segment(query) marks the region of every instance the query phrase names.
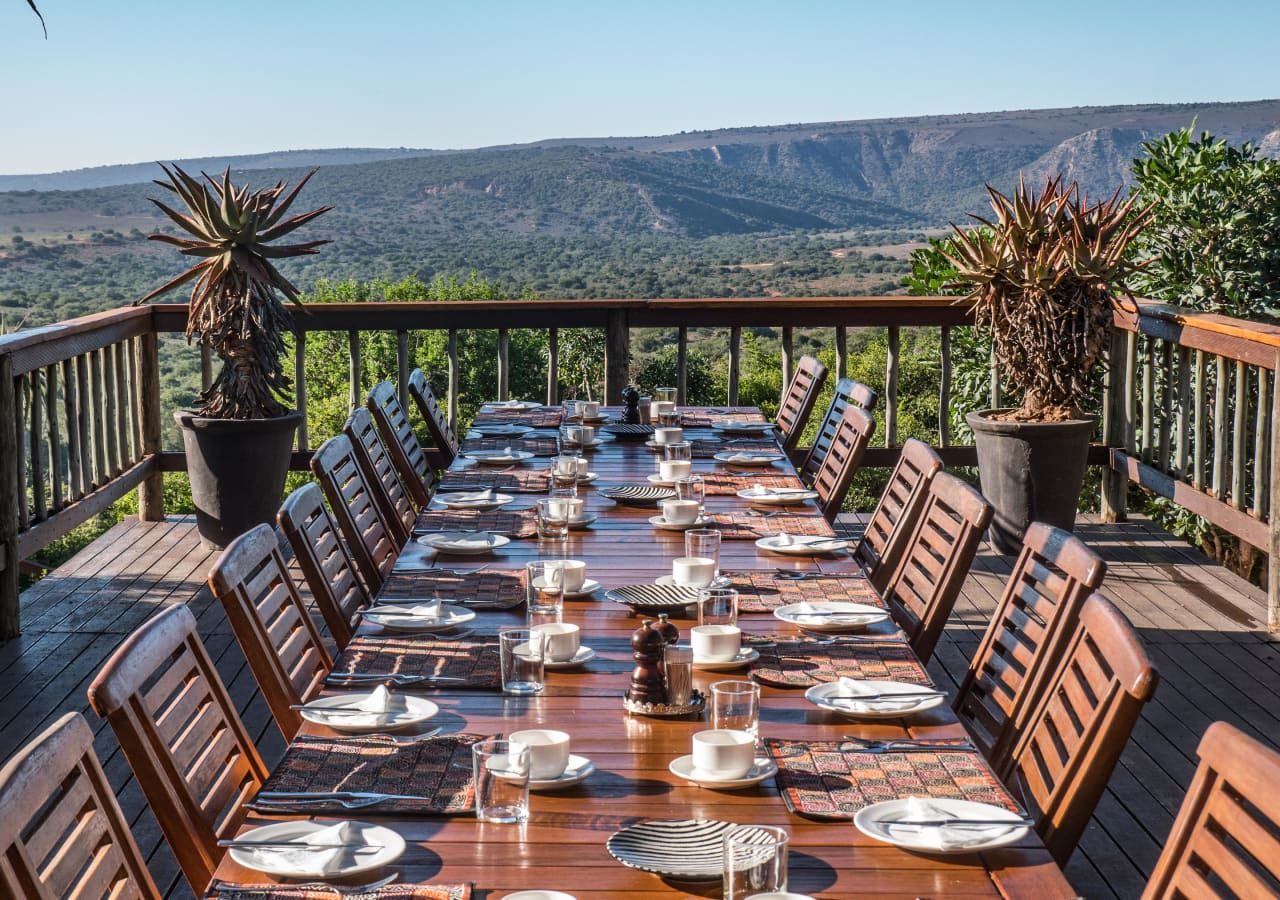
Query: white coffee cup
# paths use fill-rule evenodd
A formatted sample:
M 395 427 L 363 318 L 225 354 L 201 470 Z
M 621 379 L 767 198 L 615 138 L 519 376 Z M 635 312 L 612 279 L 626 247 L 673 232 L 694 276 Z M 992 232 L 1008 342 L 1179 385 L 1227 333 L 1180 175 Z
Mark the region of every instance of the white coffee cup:
M 565 662 L 574 658 L 580 648 L 580 628 L 575 623 L 546 623 L 534 626 L 532 630 L 541 633 L 543 637 L 543 648 L 545 657 L 553 662 Z
M 663 517 L 667 522 L 675 524 L 686 524 L 696 522 L 700 506 L 696 500 L 669 499 L 662 502 Z
M 584 401 L 579 404 L 578 413 L 585 418 L 595 418 L 599 416 L 600 408 L 599 402 L 591 401 Z
M 674 582 L 680 586 L 701 588 L 709 586 L 715 578 L 716 560 L 706 557 L 681 557 L 673 560 L 672 567 L 672 577 Z
M 715 729 L 696 732 L 692 738 L 693 765 L 695 770 L 717 778 L 730 779 L 743 777 L 752 767 L 755 760 L 755 738 L 747 732 L 727 729 Z
M 585 501 L 581 498 L 551 498 L 548 505 L 552 515 L 565 517 L 571 521 L 582 517 Z
M 694 626 L 690 632 L 690 642 L 693 648 L 695 661 L 722 662 L 734 659 L 740 650 L 742 634 L 737 626 L 720 624 Z
M 561 571 L 565 593 L 571 593 L 579 591 L 584 586 L 587 566 L 585 561 L 577 560 L 546 560 L 544 564 L 544 579 L 551 579 L 557 570 Z
M 682 441 L 684 436 L 683 429 L 679 427 L 659 427 L 654 429 L 654 440 L 656 444 L 661 445 L 676 443 Z
M 590 461 L 584 457 L 580 457 L 576 459 L 577 469 L 577 475 L 581 478 L 589 474 L 589 469 Z
M 661 460 L 659 463 L 659 474 L 662 479 L 669 482 L 673 482 L 678 479 L 687 477 L 691 474 L 692 464 L 690 460 Z
M 557 456 L 554 461 L 554 473 L 563 477 L 578 476 L 580 463 L 586 462 L 577 457 Z
M 570 735 L 564 732 L 546 729 L 530 729 L 511 733 L 508 737 L 510 741 L 524 745 L 529 749 L 530 765 L 530 777 L 535 780 L 550 780 L 560 777 L 564 772 L 569 760 Z

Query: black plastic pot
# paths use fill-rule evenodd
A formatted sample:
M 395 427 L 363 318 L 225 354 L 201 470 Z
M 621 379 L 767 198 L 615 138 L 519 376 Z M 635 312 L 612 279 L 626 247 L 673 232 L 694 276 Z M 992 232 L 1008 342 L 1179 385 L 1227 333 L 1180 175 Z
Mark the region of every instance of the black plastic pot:
M 1096 417 L 1058 422 L 1022 422 L 997 420 L 990 417 L 1009 410 L 999 409 L 967 414 L 966 421 L 974 433 L 982 492 L 995 508 L 988 535 L 996 549 L 1005 554 L 1018 554 L 1025 533 L 1032 521 L 1040 521 L 1069 531 L 1073 530 L 1090 440 L 1097 423 Z
M 204 418 L 190 412 L 181 411 L 174 414 L 182 430 L 199 534 L 205 545 L 220 550 L 241 534 L 261 523 L 273 524 L 281 499 L 296 430 L 303 417 L 297 412 L 271 419 L 243 420 Z

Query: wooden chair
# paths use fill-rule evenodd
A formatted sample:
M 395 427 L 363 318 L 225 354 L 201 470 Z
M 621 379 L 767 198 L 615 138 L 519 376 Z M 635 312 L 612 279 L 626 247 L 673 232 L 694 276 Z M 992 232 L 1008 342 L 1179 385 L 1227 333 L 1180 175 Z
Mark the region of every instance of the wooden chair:
M 844 412 L 813 482 L 813 488 L 818 494 L 818 503 L 825 517 L 830 521 L 835 520 L 874 431 L 875 423 L 871 415 L 860 407 L 850 404 Z
M 409 396 L 423 418 L 433 446 L 428 453 L 428 460 L 434 469 L 444 469 L 449 467 L 458 454 L 459 446 L 458 441 L 446 415 L 441 408 L 424 374 L 421 369 L 414 369 L 410 374 L 407 385 Z
M 902 545 L 910 536 L 934 475 L 943 469 L 942 460 L 930 446 L 916 439 L 908 439 L 904 444 L 897 462 L 870 518 L 853 550 L 853 557 L 867 574 L 873 586 L 880 591 L 884 591 L 902 553 Z
M 1141 900 L 1181 900 L 1185 898 L 1270 898 L 1280 895 L 1280 762 L 1280 753 L 1221 720 L 1210 725 L 1198 745 L 1200 763 Z
M 807 484 L 812 484 L 830 445 L 845 409 L 850 405 L 858 406 L 869 413 L 873 412 L 877 399 L 876 391 L 848 377 L 837 381 L 833 397 L 812 446 L 800 456 L 796 451 L 791 454 L 801 477 Z
M 828 374 L 827 368 L 814 357 L 806 355 L 801 358 L 793 374 L 790 382 L 781 400 L 776 423 L 781 435 L 783 450 L 789 453 L 798 445 Z
M 894 618 L 907 634 L 918 657 L 925 663 L 929 660 L 953 608 L 992 515 L 992 507 L 976 489 L 948 473 L 937 473 L 931 479 L 918 516 L 884 594 L 885 599 Z
M 355 453 L 355 460 L 378 505 L 384 520 L 390 527 L 393 540 L 400 547 L 409 539 L 416 520 L 416 511 L 401 482 L 386 445 L 383 441 L 368 409 L 359 407 L 352 411 L 344 426 L 344 432 L 351 440 Z
M 1081 608 L 1077 627 L 1071 632 L 1062 660 L 1013 752 L 1008 770 L 1000 773 L 1029 807 L 1043 842 L 1061 867 L 1066 865 L 1088 823 L 1146 702 L 1153 696 L 1159 679 L 1136 632 L 1122 614 L 1100 594 L 1090 594 Z
M 311 459 L 311 467 L 359 570 L 367 591 L 372 595 L 378 591 L 398 556 L 399 548 L 370 487 L 360 469 L 351 439 L 343 434 L 331 438 L 319 447 Z
M 28 900 L 157 900 L 161 897 L 93 749 L 93 734 L 81 714 L 68 712 L 18 752 L 0 770 L 0 897 Z
M 969 666 L 952 706 L 996 771 L 1004 770 L 1015 742 L 1058 663 L 1078 620 L 1079 610 L 1088 594 L 1099 586 L 1105 572 L 1105 563 L 1077 538 L 1067 532 L 1042 523 L 1033 523 L 1023 540 L 1023 547 L 989 626 Z
M 324 504 L 323 496 L 319 487 L 312 482 L 291 493 L 278 512 L 277 519 L 281 530 L 290 544 L 316 604 L 339 650 L 344 649 L 353 635 L 357 610 L 367 605 L 371 599 L 362 582 L 355 564 Z
M 413 506 L 419 510 L 429 503 L 435 476 L 406 412 L 397 395 L 395 387 L 389 382 L 382 381 L 366 397 L 366 404 L 382 437 L 392 461 Z
M 221 601 L 259 687 L 285 740 L 292 740 L 303 720 L 291 706 L 311 699 L 332 667 L 332 660 L 286 568 L 274 530 L 265 523 L 240 536 L 225 549 L 210 572 L 209 583 L 215 596 Z
M 175 605 L 152 617 L 124 641 L 109 659 L 88 690 L 89 703 L 96 713 L 107 720 L 195 895 L 203 895 L 225 851 L 216 846 L 219 839 L 233 836 L 244 818 L 244 805 L 267 779 L 268 772 L 197 632 L 197 621 L 185 605 Z

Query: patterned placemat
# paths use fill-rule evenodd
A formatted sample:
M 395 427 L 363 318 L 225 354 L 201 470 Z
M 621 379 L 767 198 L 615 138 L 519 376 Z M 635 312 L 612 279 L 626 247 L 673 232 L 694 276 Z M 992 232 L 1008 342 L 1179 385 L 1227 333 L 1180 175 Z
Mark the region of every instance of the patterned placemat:
M 423 509 L 419 514 L 414 526 L 414 534 L 445 531 L 487 531 L 516 538 L 532 537 L 536 534 L 535 511 L 531 509 L 507 510 Z
M 363 674 L 425 676 L 450 679 L 447 684 L 448 689 L 498 690 L 501 685 L 498 637 L 481 635 L 455 640 L 439 640 L 428 634 L 401 636 L 356 636 L 339 655 L 326 682 L 331 687 L 343 687 L 343 674 Z M 367 682 L 359 687 L 369 688 Z
M 782 606 L 803 601 L 844 601 L 870 604 L 884 608 L 884 604 L 866 578 L 854 575 L 793 580 L 770 572 L 727 572 L 732 587 L 739 591 L 739 613 L 770 613 Z
M 512 609 L 525 602 L 526 596 L 523 570 L 486 570 L 481 571 L 453 573 L 447 571 L 420 573 L 390 573 L 379 594 L 379 599 L 427 598 L 438 596 L 471 609 Z
M 745 410 L 711 410 L 681 410 L 681 422 L 683 427 L 709 427 L 729 423 L 761 423 L 767 421 L 761 412 Z
M 886 680 L 932 685 L 932 681 L 912 649 L 904 643 L 887 640 L 883 643 L 853 642 L 824 643 L 821 639 L 777 635 L 773 636 L 752 636 L 747 642 L 760 653 L 760 659 L 752 666 L 751 677 L 760 683 L 783 688 L 807 688 L 817 684 L 834 682 L 843 677 L 864 680 Z
M 563 418 L 563 409 L 559 407 L 540 407 L 531 410 L 511 409 L 497 409 L 477 412 L 473 420 L 475 424 L 503 424 L 522 425 L 537 428 L 559 428 Z
M 770 475 L 764 474 L 736 475 L 724 472 L 699 473 L 704 477 L 706 495 L 735 495 L 740 491 L 757 485 L 767 488 L 790 489 L 803 489 L 805 486 L 798 477 L 791 475 Z
M 928 752 L 860 752 L 856 742 L 826 741 L 808 742 L 766 738 L 765 747 L 780 768 L 776 780 L 791 813 L 821 819 L 852 819 L 857 811 L 874 803 L 913 796 L 967 800 L 1001 806 L 1015 812 L 1021 811 L 977 751 L 963 749 Z
M 497 437 L 466 438 L 460 447 L 463 453 L 480 450 L 507 450 L 530 452 L 539 457 L 550 457 L 558 454 L 558 439 L 554 437 L 530 437 L 514 439 Z
M 204 896 L 206 900 L 335 900 L 334 889 L 278 884 L 238 884 L 216 883 Z M 359 900 L 470 900 L 473 888 L 471 883 L 457 884 L 425 885 L 396 884 L 386 885 L 373 891 L 362 891 L 358 893 Z
M 406 795 L 421 799 L 390 800 L 359 808 L 360 817 L 375 814 L 454 815 L 473 810 L 474 794 L 471 745 L 492 735 L 456 734 L 410 741 L 388 735 L 333 738 L 297 735 L 261 789 L 265 792 L 318 792 L 354 791 Z M 250 803 L 250 808 L 260 812 L 302 811 L 310 815 L 352 812 L 336 802 L 310 799 L 295 806 L 286 802 Z
M 447 471 L 443 476 L 437 488 L 438 492 L 483 490 L 487 488 L 520 493 L 546 493 L 550 485 L 550 470 L 529 468 L 491 469 L 480 465 L 465 469 Z
M 691 442 L 691 455 L 695 458 L 709 459 L 722 452 L 780 452 L 779 445 L 773 441 L 742 439 L 731 441 L 726 441 L 716 438 L 693 438 Z M 649 448 L 656 453 L 661 452 L 662 446 L 652 443 L 648 443 Z M 767 473 L 767 467 L 760 470 Z
M 763 537 L 785 533 L 795 535 L 819 537 L 834 537 L 835 533 L 825 518 L 815 512 L 805 514 L 779 511 L 775 512 L 737 511 L 726 513 L 718 513 L 710 516 L 710 526 L 720 531 L 723 540 L 753 540 Z

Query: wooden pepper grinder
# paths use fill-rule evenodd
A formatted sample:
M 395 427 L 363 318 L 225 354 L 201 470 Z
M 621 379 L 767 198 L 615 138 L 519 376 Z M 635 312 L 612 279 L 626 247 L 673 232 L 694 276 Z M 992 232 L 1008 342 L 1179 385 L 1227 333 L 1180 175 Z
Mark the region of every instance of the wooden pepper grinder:
M 621 424 L 641 424 L 641 418 L 639 409 L 640 399 L 640 392 L 633 386 L 628 386 L 622 391 L 621 396 L 624 406 L 620 420 Z
M 655 627 L 663 636 L 665 643 L 669 645 L 678 643 L 680 636 L 679 628 L 673 623 L 669 621 L 669 614 L 665 613 L 660 613 L 658 617 L 658 623 Z
M 640 628 L 634 631 L 631 640 L 634 660 L 636 664 L 633 670 L 629 695 L 632 700 L 637 702 L 659 704 L 667 702 L 666 682 L 661 667 L 665 645 L 664 637 L 653 625 L 652 620 L 644 620 Z

